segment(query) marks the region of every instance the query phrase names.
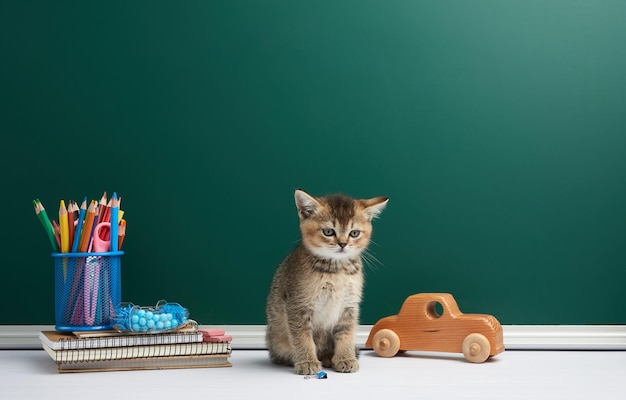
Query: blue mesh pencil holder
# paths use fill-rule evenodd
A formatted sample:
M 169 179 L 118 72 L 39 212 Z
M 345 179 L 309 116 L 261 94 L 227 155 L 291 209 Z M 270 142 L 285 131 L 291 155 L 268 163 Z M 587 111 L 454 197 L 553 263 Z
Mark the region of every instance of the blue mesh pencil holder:
M 123 251 L 96 253 L 52 253 L 55 266 L 54 274 L 55 284 L 55 314 L 56 324 L 55 329 L 61 331 L 92 331 L 112 329 L 112 318 L 115 308 L 121 301 L 121 257 Z

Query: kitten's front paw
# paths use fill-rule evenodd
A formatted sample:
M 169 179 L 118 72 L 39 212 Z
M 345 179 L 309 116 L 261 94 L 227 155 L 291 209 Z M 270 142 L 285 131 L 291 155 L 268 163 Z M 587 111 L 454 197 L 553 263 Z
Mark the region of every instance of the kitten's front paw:
M 303 375 L 311 375 L 316 374 L 322 370 L 321 363 L 317 360 L 313 361 L 308 361 L 295 363 L 295 370 L 296 374 Z
M 345 360 L 339 361 L 334 363 L 334 367 L 335 371 L 343 373 L 347 373 L 356 372 L 359 370 L 359 364 L 357 360 L 355 359 L 347 359 L 349 360 Z

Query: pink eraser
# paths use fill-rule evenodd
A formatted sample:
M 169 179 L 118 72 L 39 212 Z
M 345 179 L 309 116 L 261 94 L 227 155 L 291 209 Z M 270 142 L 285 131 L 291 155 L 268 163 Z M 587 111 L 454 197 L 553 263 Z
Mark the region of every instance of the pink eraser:
M 198 332 L 202 333 L 203 337 L 222 336 L 225 334 L 225 331 L 223 330 L 211 328 L 206 328 L 202 329 L 198 329 Z
M 224 335 L 222 336 L 204 336 L 203 339 L 204 342 L 231 342 L 232 340 L 232 336 Z

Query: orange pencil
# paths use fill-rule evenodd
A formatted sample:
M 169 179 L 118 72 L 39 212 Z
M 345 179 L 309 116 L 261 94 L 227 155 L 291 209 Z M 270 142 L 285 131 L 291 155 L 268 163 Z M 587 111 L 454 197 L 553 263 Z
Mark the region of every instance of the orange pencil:
M 118 230 L 118 251 L 121 250 L 123 241 L 124 241 L 126 229 L 126 220 L 122 219 L 120 222 Z
M 95 215 L 94 218 L 89 238 L 88 239 L 87 252 L 91 252 L 92 251 L 93 241 L 93 235 L 95 231 L 96 226 L 101 222 L 100 219 L 99 209 L 100 208 L 96 207 Z
M 79 252 L 86 252 L 88 248 L 90 242 L 94 219 L 96 215 L 97 211 L 97 202 L 93 199 L 88 209 L 81 235 L 79 248 Z
M 70 249 L 72 245 L 74 240 L 75 232 L 75 212 L 78 211 L 78 207 L 74 201 L 70 200 L 69 202 L 68 213 L 68 220 L 69 242 Z

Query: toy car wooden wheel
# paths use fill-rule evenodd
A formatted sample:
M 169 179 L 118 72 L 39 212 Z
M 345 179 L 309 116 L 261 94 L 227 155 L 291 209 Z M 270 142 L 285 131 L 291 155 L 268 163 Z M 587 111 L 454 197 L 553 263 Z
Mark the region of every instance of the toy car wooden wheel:
M 385 357 L 391 357 L 395 356 L 398 352 L 400 347 L 400 340 L 397 334 L 393 331 L 389 329 L 382 329 L 376 333 L 373 338 L 373 348 L 376 353 L 380 356 Z
M 489 357 L 491 349 L 491 346 L 488 339 L 483 335 L 479 333 L 471 333 L 464 339 L 462 347 L 462 352 L 465 358 L 469 361 L 475 363 L 481 363 L 487 360 Z

